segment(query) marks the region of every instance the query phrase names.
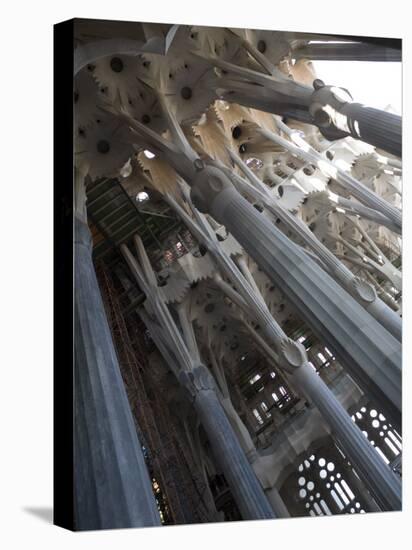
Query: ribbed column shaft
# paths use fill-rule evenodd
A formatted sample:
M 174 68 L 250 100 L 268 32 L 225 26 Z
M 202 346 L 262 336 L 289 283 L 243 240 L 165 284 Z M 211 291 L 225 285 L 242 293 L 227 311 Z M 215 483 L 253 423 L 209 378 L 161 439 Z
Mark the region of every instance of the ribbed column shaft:
M 399 157 L 402 157 L 402 120 L 400 116 L 377 109 L 371 108 L 358 103 L 346 103 L 339 111 L 347 117 L 347 125 L 353 137 L 375 146 Z
M 236 436 L 216 393 L 213 389 L 205 389 L 197 392 L 194 399 L 194 405 L 213 450 L 216 459 L 230 487 L 232 493 L 243 519 L 247 520 L 256 519 L 268 519 L 276 517 L 262 488 Z
M 160 520 L 150 481 L 122 379 L 91 256 L 91 237 L 87 225 L 76 219 L 75 238 L 75 394 L 74 398 L 75 418 L 74 480 L 76 528 L 81 530 L 138 527 L 160 525 Z
M 370 303 L 365 305 L 365 309 L 376 319 L 396 338 L 402 343 L 402 322 L 401 317 L 386 304 L 382 299 L 378 297 Z

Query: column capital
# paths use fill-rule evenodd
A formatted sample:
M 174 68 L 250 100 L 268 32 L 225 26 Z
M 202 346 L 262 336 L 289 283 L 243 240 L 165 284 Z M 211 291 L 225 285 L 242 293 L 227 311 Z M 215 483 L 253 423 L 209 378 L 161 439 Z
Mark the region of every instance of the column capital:
M 377 298 L 377 294 L 375 288 L 369 283 L 365 281 L 358 277 L 354 277 L 352 281 L 351 286 L 355 295 L 360 298 L 362 302 L 370 303 L 374 302 Z
M 192 398 L 196 398 L 196 395 L 201 391 L 206 391 L 210 390 L 215 391 L 217 387 L 215 382 L 207 367 L 202 364 L 197 365 L 190 371 L 183 371 L 179 373 L 179 381 L 186 390 L 188 391 Z
M 350 133 L 345 116 L 341 114 L 341 110 L 347 103 L 352 102 L 352 98 L 347 90 L 334 86 L 327 86 L 321 80 L 317 79 L 313 82 L 314 92 L 312 93 L 309 111 L 315 123 L 321 132 L 326 138 L 333 139 L 338 139 L 344 137 Z
M 279 357 L 281 362 L 280 366 L 286 370 L 290 372 L 294 371 L 298 368 L 303 366 L 308 360 L 306 350 L 302 344 L 293 340 L 289 338 L 284 338 L 281 342 L 279 348 Z

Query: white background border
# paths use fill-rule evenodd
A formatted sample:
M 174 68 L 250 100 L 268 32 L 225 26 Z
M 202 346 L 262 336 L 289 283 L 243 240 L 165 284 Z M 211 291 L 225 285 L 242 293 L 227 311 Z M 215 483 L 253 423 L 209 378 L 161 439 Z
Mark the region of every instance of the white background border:
M 52 505 L 52 270 L 52 155 L 53 147 L 52 124 L 52 24 L 74 17 L 80 17 L 195 24 L 396 37 L 404 37 L 404 122 L 409 119 L 407 96 L 412 93 L 408 75 L 411 56 L 407 26 L 411 19 L 406 1 L 372 1 L 348 0 L 275 2 L 271 1 L 211 0 L 196 2 L 153 0 L 145 2 L 118 0 L 109 3 L 95 0 L 62 2 L 25 2 L 12 0 L 1 4 L 1 110 L 0 114 L 1 160 L 0 256 L 1 260 L 0 309 L 1 330 L 0 361 L 0 435 L 0 543 L 4 549 L 32 547 L 45 549 L 106 548 L 183 548 L 196 547 L 278 548 L 282 545 L 307 549 L 360 547 L 364 545 L 372 549 L 405 548 L 408 524 L 412 519 L 410 512 L 410 476 L 405 462 L 404 512 L 347 517 L 297 519 L 136 530 L 107 531 L 74 534 L 52 526 L 38 515 L 41 510 L 47 516 Z M 404 351 L 404 431 L 406 442 L 406 455 L 409 459 L 410 376 L 406 370 L 411 351 L 407 336 L 410 329 L 409 300 L 405 300 Z M 404 203 L 405 215 L 404 238 L 410 230 L 410 212 L 407 187 L 411 185 L 408 128 L 404 126 Z M 404 246 L 405 296 L 410 272 L 410 245 L 406 237 Z

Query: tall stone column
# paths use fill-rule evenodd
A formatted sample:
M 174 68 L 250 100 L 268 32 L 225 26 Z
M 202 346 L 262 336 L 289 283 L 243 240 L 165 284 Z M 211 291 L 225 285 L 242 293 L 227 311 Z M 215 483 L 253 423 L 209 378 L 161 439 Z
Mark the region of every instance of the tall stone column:
M 75 446 L 74 455 L 75 519 L 76 529 L 83 530 L 153 526 L 160 525 L 160 518 L 152 491 L 151 484 L 123 383 L 92 260 L 92 245 L 90 232 L 85 222 L 76 217 L 75 222 L 75 407 Z
M 206 433 L 216 459 L 227 481 L 243 519 L 247 520 L 258 519 L 268 519 L 276 517 L 268 500 L 246 456 L 219 400 L 213 379 L 205 366 L 201 365 L 194 368 L 192 372 L 186 373 L 182 372 L 179 378 L 184 386 L 188 389 L 192 397 L 192 401 L 201 423 Z
M 338 284 L 300 249 L 238 193 L 222 171 L 209 166 L 200 171 L 193 182 L 192 193 L 193 202 L 202 211 L 207 211 L 223 224 L 294 305 L 321 340 L 331 348 L 348 371 L 364 390 L 380 401 L 397 426 L 400 422 L 401 398 L 401 347 L 399 342 L 383 327 Z

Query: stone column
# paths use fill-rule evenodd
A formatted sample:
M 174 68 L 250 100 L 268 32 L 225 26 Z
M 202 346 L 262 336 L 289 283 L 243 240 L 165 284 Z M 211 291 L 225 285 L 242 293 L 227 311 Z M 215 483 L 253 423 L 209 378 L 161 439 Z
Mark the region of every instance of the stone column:
M 83 530 L 153 526 L 160 525 L 160 519 L 146 466 L 123 383 L 92 260 L 92 245 L 90 232 L 86 223 L 76 217 L 75 234 L 75 422 L 74 476 L 76 529 Z
M 216 459 L 227 481 L 243 519 L 247 520 L 258 519 L 268 519 L 276 517 L 258 480 L 236 436 L 217 395 L 213 378 L 205 366 L 201 365 L 194 368 L 192 372 L 182 372 L 179 378 L 182 383 L 188 390 L 192 397 L 192 401 L 201 423 L 206 433 Z
M 192 193 L 193 202 L 202 211 L 207 211 L 223 224 L 294 305 L 319 338 L 333 350 L 340 361 L 364 390 L 381 402 L 395 424 L 399 426 L 401 406 L 401 347 L 399 342 L 383 327 L 338 284 L 267 219 L 239 194 L 221 170 L 209 166 L 200 171 L 193 182 Z
M 352 102 L 344 105 L 340 111 L 347 119 L 347 123 L 351 136 L 382 149 L 398 157 L 402 157 L 402 121 L 400 116 L 395 114 L 362 105 L 362 104 Z
M 316 124 L 327 139 L 338 139 L 348 135 L 382 149 L 398 157 L 402 157 L 402 120 L 400 116 L 377 109 L 372 108 L 353 102 L 346 90 L 332 86 L 325 86 L 323 82 L 315 79 L 314 84 L 315 91 L 312 96 L 312 102 L 309 110 Z

